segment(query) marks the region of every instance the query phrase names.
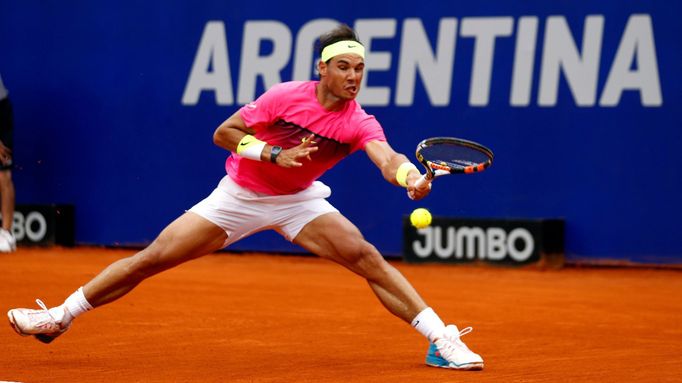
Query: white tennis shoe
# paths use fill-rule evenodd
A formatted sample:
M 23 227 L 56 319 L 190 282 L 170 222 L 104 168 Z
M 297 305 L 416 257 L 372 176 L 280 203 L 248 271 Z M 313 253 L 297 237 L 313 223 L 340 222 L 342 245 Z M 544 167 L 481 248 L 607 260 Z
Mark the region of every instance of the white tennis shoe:
M 22 308 L 12 309 L 7 313 L 10 324 L 19 335 L 26 336 L 34 335 L 40 341 L 44 343 L 50 343 L 57 337 L 69 329 L 70 324 L 65 327 L 52 316 L 44 303 L 40 299 L 36 299 L 36 303 L 42 308 L 38 310 Z
M 455 325 L 448 325 L 445 330 L 442 336 L 431 343 L 426 356 L 426 364 L 430 366 L 463 370 L 482 370 L 484 366 L 483 360 L 481 356 L 471 351 L 461 340 L 461 336 L 468 334 L 473 330 L 470 326 L 460 331 Z
M 16 251 L 16 239 L 11 232 L 4 229 L 0 229 L 0 252 L 7 253 Z

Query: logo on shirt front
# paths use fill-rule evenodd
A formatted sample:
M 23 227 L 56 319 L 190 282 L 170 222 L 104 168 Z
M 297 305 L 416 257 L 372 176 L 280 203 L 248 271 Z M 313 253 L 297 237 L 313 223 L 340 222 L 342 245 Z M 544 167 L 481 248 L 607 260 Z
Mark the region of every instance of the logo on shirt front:
M 257 108 L 257 104 L 256 106 L 255 102 L 252 102 L 246 105 L 245 106 L 250 109 L 252 109 L 252 110 Z

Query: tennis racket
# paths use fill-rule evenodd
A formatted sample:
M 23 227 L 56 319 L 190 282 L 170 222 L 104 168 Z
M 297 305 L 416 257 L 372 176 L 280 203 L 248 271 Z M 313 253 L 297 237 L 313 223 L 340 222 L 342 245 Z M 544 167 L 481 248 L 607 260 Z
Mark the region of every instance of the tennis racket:
M 419 189 L 430 183 L 434 178 L 445 175 L 452 174 L 465 174 L 481 172 L 491 166 L 494 156 L 492 151 L 486 147 L 478 143 L 462 139 L 451 137 L 434 137 L 426 139 L 419 143 L 416 149 L 416 156 L 419 161 L 426 169 L 426 173 L 416 182 L 415 187 Z

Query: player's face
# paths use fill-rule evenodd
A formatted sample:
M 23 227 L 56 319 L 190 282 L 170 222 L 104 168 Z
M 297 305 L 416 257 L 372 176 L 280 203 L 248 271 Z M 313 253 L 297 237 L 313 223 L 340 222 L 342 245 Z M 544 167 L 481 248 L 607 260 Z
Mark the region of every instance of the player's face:
M 326 82 L 327 87 L 332 94 L 337 97 L 342 99 L 349 100 L 353 99 L 358 95 L 362 78 L 364 73 L 364 59 L 356 54 L 349 53 L 339 55 L 332 58 L 325 66 L 324 62 L 320 67 L 320 75 Z

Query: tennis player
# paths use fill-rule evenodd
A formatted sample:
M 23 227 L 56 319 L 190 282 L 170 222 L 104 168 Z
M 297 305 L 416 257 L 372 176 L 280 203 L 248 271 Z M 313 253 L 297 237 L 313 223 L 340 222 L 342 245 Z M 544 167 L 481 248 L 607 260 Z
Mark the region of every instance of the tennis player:
M 211 194 L 165 228 L 148 247 L 131 257 L 116 261 L 66 299 L 62 305 L 49 309 L 38 299 L 40 310 L 12 309 L 7 313 L 11 324 L 20 335 L 33 335 L 42 342 L 49 343 L 68 329 L 75 318 L 88 311 L 122 297 L 145 279 L 182 263 L 220 249 L 261 230 L 274 229 L 290 241 L 321 257 L 336 262 L 364 278 L 383 305 L 394 315 L 410 324 L 430 341 L 426 361 L 428 365 L 463 370 L 483 369 L 483 360 L 459 339 L 472 328 L 460 330 L 454 325 L 446 326 L 397 269 L 388 264 L 374 246 L 366 241 L 358 229 L 325 199 L 330 196 L 330 188 L 317 180 L 324 172 L 355 151 L 364 150 L 388 182 L 405 187 L 411 199 L 421 199 L 429 193 L 430 187 L 414 188 L 420 172 L 404 155 L 396 153 L 387 142 L 381 126 L 373 116 L 367 114 L 356 101 L 364 71 L 364 48 L 351 28 L 341 25 L 320 38 L 319 81 L 287 82 L 272 87 L 255 101 L 244 106 L 220 125 L 213 134 L 215 144 L 231 152 L 226 162 L 226 175 Z

